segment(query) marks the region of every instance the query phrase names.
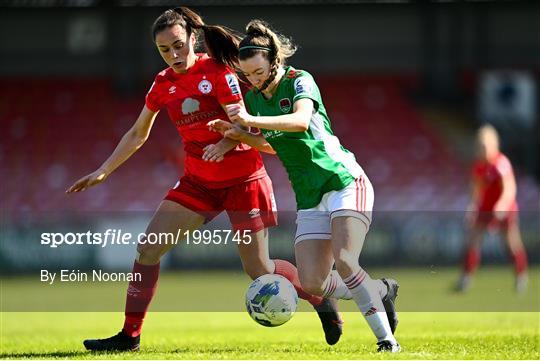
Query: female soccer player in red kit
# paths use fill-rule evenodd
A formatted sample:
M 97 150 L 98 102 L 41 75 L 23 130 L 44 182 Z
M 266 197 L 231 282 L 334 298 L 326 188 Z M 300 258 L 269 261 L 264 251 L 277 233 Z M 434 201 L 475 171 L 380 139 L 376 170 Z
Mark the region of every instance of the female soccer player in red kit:
M 527 289 L 527 255 L 521 239 L 518 220 L 518 206 L 516 200 L 516 183 L 511 164 L 507 157 L 499 151 L 499 140 L 495 128 L 490 125 L 485 125 L 479 129 L 477 137 L 478 156 L 473 166 L 472 173 L 472 185 L 471 200 L 468 217 L 470 224 L 469 237 L 463 263 L 463 271 L 457 286 L 457 291 L 465 291 L 469 288 L 472 275 L 480 263 L 480 249 L 483 236 L 487 229 L 496 229 L 502 232 L 506 241 L 505 245 L 514 263 L 516 278 L 516 291 L 523 292 Z
M 186 155 L 184 176 L 168 193 L 151 220 L 146 233 L 175 233 L 179 230 L 190 232 L 198 228 L 224 210 L 228 213 L 234 230 L 247 230 L 251 234 L 238 247 L 244 269 L 251 279 L 270 273 L 280 274 L 292 282 L 301 297 L 309 301 L 319 313 L 327 339 L 336 343 L 342 331 L 331 321 L 340 317 L 328 300 L 308 294 L 301 289 L 296 269 L 290 262 L 269 259 L 267 227 L 277 225 L 272 186 L 258 151 L 209 130 L 206 124 L 213 119 L 226 119 L 225 105 L 243 102 L 236 75 L 231 68 L 238 60 L 237 38 L 224 27 L 205 25 L 200 16 L 187 8 L 182 7 L 165 11 L 157 18 L 152 27 L 153 38 L 162 57 L 169 67 L 158 74 L 146 97 L 146 103 L 135 124 L 124 136 L 112 154 L 98 170 L 78 180 L 67 192 L 79 192 L 102 182 L 117 168 L 142 146 L 148 137 L 157 114 L 161 109 L 166 108 L 183 141 Z M 85 340 L 84 345 L 90 351 L 123 351 L 139 349 L 142 324 L 152 298 L 156 290 L 161 256 L 174 246 L 173 244 L 149 244 L 142 241 L 137 248 L 137 255 L 132 272 L 141 274 L 142 280 L 130 282 L 127 292 L 124 328 L 116 335 L 107 339 Z M 200 31 L 204 34 L 205 44 L 210 54 L 198 54 L 194 51 L 197 35 Z M 221 162 L 206 161 L 214 158 Z M 267 152 L 274 151 L 268 146 Z

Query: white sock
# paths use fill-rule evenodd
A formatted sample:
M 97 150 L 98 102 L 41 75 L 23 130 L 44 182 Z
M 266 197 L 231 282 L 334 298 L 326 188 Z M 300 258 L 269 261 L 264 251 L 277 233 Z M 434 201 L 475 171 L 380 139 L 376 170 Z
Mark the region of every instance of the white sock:
M 353 298 L 373 332 L 379 341 L 386 340 L 397 343 L 391 331 L 387 316 L 380 295 L 378 282 L 372 280 L 368 274 L 361 268 L 359 271 L 343 280 L 351 292 Z
M 322 297 L 327 298 L 332 298 L 349 300 L 352 299 L 352 295 L 350 291 L 345 284 L 339 275 L 336 270 L 332 270 L 329 275 L 325 282 L 325 284 Z

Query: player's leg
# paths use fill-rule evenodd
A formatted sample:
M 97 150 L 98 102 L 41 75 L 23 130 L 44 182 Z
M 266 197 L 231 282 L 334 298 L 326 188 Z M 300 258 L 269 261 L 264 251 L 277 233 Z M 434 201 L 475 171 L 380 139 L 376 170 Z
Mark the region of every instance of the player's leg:
M 140 343 L 140 334 L 146 313 L 156 290 L 158 281 L 161 255 L 162 256 L 175 245 L 170 243 L 156 244 L 145 243 L 143 238 L 137 249 L 138 256 L 134 263 L 132 273 L 140 276 L 129 283 L 126 297 L 125 320 L 123 329 L 119 334 L 107 339 L 85 340 L 84 345 L 88 350 L 99 351 L 131 351 L 138 350 Z M 179 204 L 168 200 L 164 200 L 154 215 L 147 229 L 146 234 L 153 234 L 176 233 L 179 228 L 183 232 L 198 229 L 204 222 L 204 216 L 194 212 Z
M 242 237 L 242 242 L 238 243 L 238 250 L 244 271 L 252 280 L 262 275 L 274 273 L 276 266 L 269 257 L 268 242 L 268 228 L 277 225 L 277 216 L 271 180 L 267 176 L 260 179 L 242 183 L 225 189 L 222 194 L 222 202 L 231 222 L 234 232 L 238 232 Z
M 314 305 L 319 305 L 323 299 L 307 293 L 302 288 L 299 281 L 296 267 L 288 261 L 278 259 L 270 260 L 268 246 L 268 232 L 267 228 L 277 225 L 277 211 L 274 198 L 271 179 L 267 176 L 262 178 L 231 187 L 224 194 L 224 205 L 235 230 L 248 230 L 249 243 L 245 241 L 239 244 L 239 252 L 244 269 L 252 279 L 264 274 L 273 273 L 281 275 L 288 279 L 294 286 L 299 296 Z
M 322 324 L 326 340 L 328 344 L 332 345 L 338 342 L 342 332 L 341 328 L 342 322 L 337 309 L 337 304 L 333 301 L 310 293 L 301 282 L 297 269 L 293 264 L 285 260 L 277 259 L 270 260 L 268 253 L 268 239 L 262 235 L 268 233 L 261 231 L 256 233 L 249 244 L 243 244 L 239 245 L 239 251 L 244 269 L 249 276 L 254 279 L 264 274 L 272 273 L 281 275 L 289 280 L 293 285 L 298 293 L 299 297 L 307 301 L 314 307 L 318 314 Z M 322 282 L 328 275 L 328 271 L 334 261 L 331 259 L 326 272 L 321 276 Z M 321 258 L 313 258 L 308 263 L 314 265 L 321 262 Z M 331 250 L 329 253 L 331 257 Z
M 124 331 L 126 333 L 133 337 L 140 334 L 145 315 L 155 292 L 159 273 L 160 261 L 161 257 L 176 245 L 175 244 L 166 242 L 154 244 L 155 243 L 145 243 L 145 239 L 142 239 L 137 249 L 138 256 L 134 263 L 133 272 L 141 273 L 143 279 L 138 282 L 134 281 L 130 282 L 127 292 Z M 146 234 L 177 234 L 178 230 L 182 233 L 187 232 L 191 232 L 201 227 L 204 223 L 205 219 L 202 215 L 197 213 L 178 203 L 168 200 L 164 200 L 159 207 L 146 230 Z
M 224 204 L 234 229 L 251 229 L 250 242 L 244 242 L 239 245 L 239 252 L 244 269 L 249 276 L 253 279 L 263 274 L 272 273 L 278 274 L 288 279 L 294 286 L 299 296 L 307 301 L 316 308 L 325 306 L 327 302 L 321 297 L 312 295 L 304 291 L 299 280 L 297 268 L 291 263 L 285 260 L 277 259 L 270 260 L 268 248 L 268 233 L 266 228 L 277 224 L 277 212 L 273 195 L 272 183 L 268 176 L 254 181 L 245 183 L 231 188 L 225 198 Z M 327 341 L 332 344 L 337 342 L 340 336 L 330 336 L 327 332 L 329 328 L 323 324 Z
M 295 251 L 296 263 L 298 267 L 300 283 L 307 292 L 325 297 L 320 305 L 314 307 L 322 323 L 327 343 L 332 345 L 338 342 L 341 336 L 343 322 L 339 314 L 337 306 L 337 298 L 347 298 L 345 297 L 338 297 L 344 288 L 337 290 L 337 281 L 332 270 L 334 262 L 329 239 L 310 239 L 296 236 Z M 307 229 L 300 221 L 298 229 Z M 339 277 L 337 277 L 341 283 L 343 283 Z
M 303 287 L 306 291 L 312 294 L 321 296 L 325 298 L 348 299 L 352 298 L 350 292 L 337 272 L 332 269 L 334 262 L 331 245 L 330 236 L 330 218 L 328 212 L 307 210 L 298 212 L 298 225 L 295 240 L 295 251 L 296 261 L 298 268 L 303 270 L 299 273 L 300 280 Z M 320 236 L 320 240 L 315 238 Z
M 502 230 L 504 234 L 503 235 L 505 246 L 513 262 L 515 271 L 515 288 L 518 293 L 522 293 L 527 290 L 528 278 L 528 266 L 527 253 L 522 241 L 517 212 L 511 212 L 507 219 L 504 221 L 504 225 Z
M 268 232 L 267 227 L 261 230 L 252 234 L 248 237 L 244 237 L 241 243 L 238 244 L 238 250 L 244 271 L 251 279 L 255 279 L 265 274 L 273 274 L 276 266 L 269 256 L 268 243 Z
M 159 274 L 160 258 L 176 244 L 167 241 L 147 243 L 146 238 L 142 238 L 137 248 L 137 254 L 132 273 L 140 276 L 129 283 L 127 291 L 124 328 L 115 336 L 105 339 L 93 339 L 84 341 L 84 345 L 88 350 L 97 351 L 133 351 L 139 349 L 142 324 L 151 301 L 155 293 Z M 189 179 L 184 177 L 162 202 L 153 216 L 146 230 L 146 235 L 153 234 L 176 234 L 179 230 L 183 233 L 192 231 L 199 228 L 204 222 L 206 218 L 211 218 L 217 206 L 209 193 L 192 184 Z
M 397 315 L 395 311 L 394 302 L 397 292 L 397 283 L 393 280 L 373 280 L 365 270 L 359 265 L 359 257 L 371 223 L 374 198 L 373 188 L 367 176 L 363 175 L 342 190 L 329 193 L 327 204 L 330 212 L 332 240 L 331 245 L 337 271 L 349 289 L 353 299 L 359 308 L 378 341 L 378 351 L 397 352 L 401 349 L 393 334 L 397 323 Z
M 484 219 L 479 219 L 469 228 L 466 241 L 462 264 L 462 271 L 459 279 L 456 285 L 455 290 L 458 292 L 466 292 L 470 287 L 472 278 L 480 263 L 481 259 L 481 245 L 485 230 L 486 225 L 485 224 Z
M 297 268 L 291 263 L 285 260 L 279 259 L 271 259 L 269 255 L 268 244 L 268 231 L 266 228 L 250 235 L 249 242 L 245 241 L 238 246 L 240 256 L 244 270 L 252 280 L 264 274 L 277 274 L 286 278 L 292 283 L 300 297 L 315 306 L 321 304 L 322 298 L 313 295 L 307 292 L 302 287 L 298 275 Z
M 323 296 L 327 290 L 325 289 L 326 281 L 330 276 L 334 262 L 330 241 L 329 239 L 315 239 L 301 238 L 295 244 L 295 253 L 296 263 L 299 270 L 299 276 L 301 284 L 306 291 L 315 295 Z
M 368 231 L 368 226 L 363 220 L 353 216 L 340 216 L 332 218 L 332 248 L 338 273 L 348 287 L 356 303 L 378 341 L 379 351 L 399 351 L 399 346 L 392 332 L 387 314 L 382 299 L 386 296 L 387 286 L 380 280 L 373 280 L 365 270 L 360 266 L 358 261 L 365 237 Z

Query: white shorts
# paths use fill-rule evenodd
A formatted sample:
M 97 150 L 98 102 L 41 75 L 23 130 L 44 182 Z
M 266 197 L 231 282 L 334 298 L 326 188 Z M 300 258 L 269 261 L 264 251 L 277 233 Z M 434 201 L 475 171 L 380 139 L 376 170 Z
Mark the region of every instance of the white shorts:
M 374 200 L 374 191 L 371 183 L 366 175 L 362 175 L 343 189 L 339 191 L 331 191 L 324 194 L 320 203 L 315 207 L 298 211 L 296 220 L 297 228 L 295 239 L 295 244 L 306 239 L 331 239 L 331 222 L 334 217 L 351 216 L 359 219 L 365 223 L 368 229 L 371 223 Z

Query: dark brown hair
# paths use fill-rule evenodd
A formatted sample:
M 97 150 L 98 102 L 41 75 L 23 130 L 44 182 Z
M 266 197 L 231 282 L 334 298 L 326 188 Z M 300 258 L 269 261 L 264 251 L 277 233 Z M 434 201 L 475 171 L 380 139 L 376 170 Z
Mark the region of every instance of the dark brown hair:
M 223 26 L 217 25 L 206 25 L 198 14 L 186 7 L 178 7 L 176 8 L 167 10 L 160 15 L 154 22 L 152 26 L 152 35 L 154 42 L 158 33 L 172 26 L 178 25 L 185 29 L 188 37 L 194 32 L 196 36 L 201 30 L 204 35 L 204 42 L 209 55 L 221 63 L 225 64 L 232 67 L 236 67 L 238 60 L 238 45 L 240 38 L 234 31 Z
M 268 78 L 258 90 L 259 91 L 266 89 L 271 82 L 275 79 L 279 66 L 285 65 L 286 60 L 296 52 L 297 47 L 290 38 L 276 32 L 264 21 L 256 19 L 249 22 L 246 27 L 246 35 L 239 44 L 239 59 L 242 60 L 248 59 L 258 54 L 264 56 L 270 63 L 271 70 Z

